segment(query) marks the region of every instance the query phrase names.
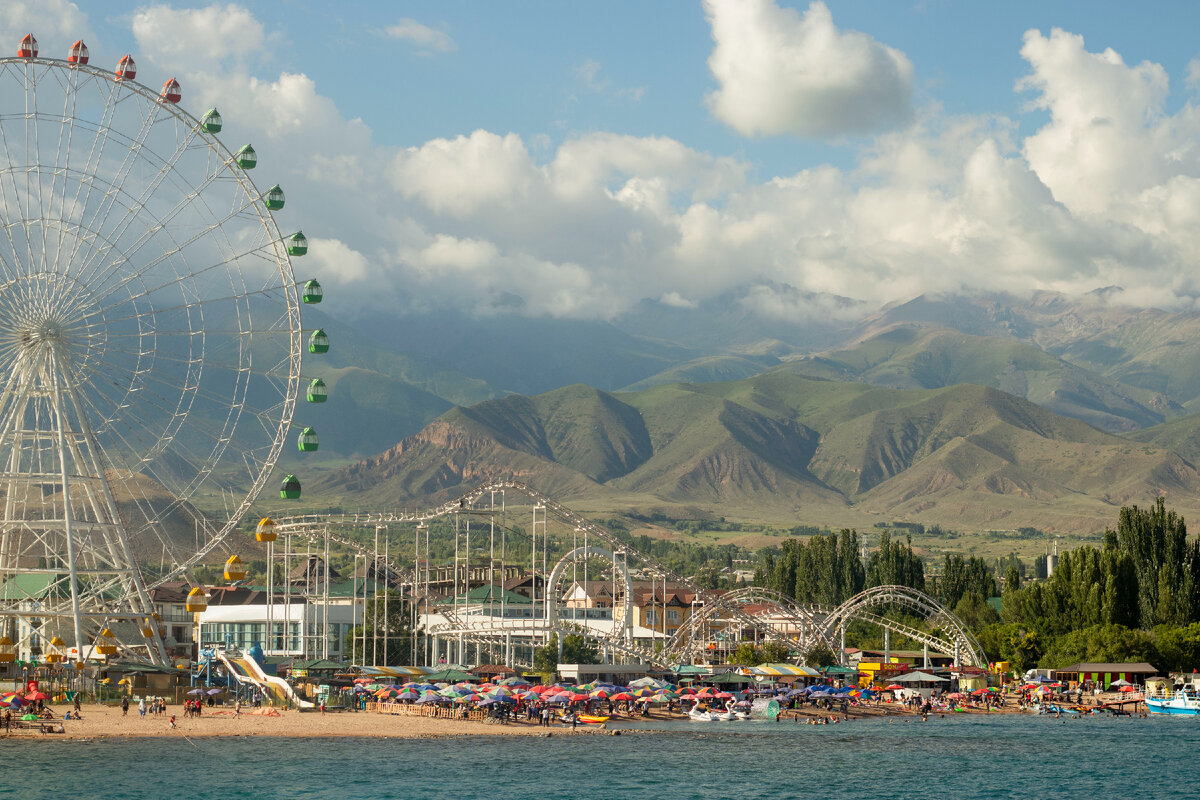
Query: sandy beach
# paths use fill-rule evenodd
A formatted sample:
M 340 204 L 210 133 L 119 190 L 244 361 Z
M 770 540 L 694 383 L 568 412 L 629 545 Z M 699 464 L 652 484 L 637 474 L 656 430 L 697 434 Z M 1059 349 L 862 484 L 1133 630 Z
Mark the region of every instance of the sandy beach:
M 531 722 L 515 722 L 503 725 L 476 721 L 344 711 L 327 713 L 249 709 L 236 716 L 232 709 L 206 709 L 200 718 L 185 718 L 178 706 L 170 707 L 168 714 L 139 717 L 135 706 L 124 716 L 119 708 L 84 704 L 81 720 L 63 720 L 62 716 L 70 706 L 53 706 L 56 723 L 61 722 L 65 732 L 42 734 L 39 730 L 14 729 L 7 735 L 13 738 L 80 739 L 161 736 L 211 737 L 234 736 L 421 738 L 492 735 L 523 736 L 609 734 L 612 730 L 580 724 L 574 732 L 569 726 L 557 725 L 547 729 Z M 173 712 L 176 726 L 173 730 L 168 720 Z M 7 733 L 0 726 L 0 737 Z

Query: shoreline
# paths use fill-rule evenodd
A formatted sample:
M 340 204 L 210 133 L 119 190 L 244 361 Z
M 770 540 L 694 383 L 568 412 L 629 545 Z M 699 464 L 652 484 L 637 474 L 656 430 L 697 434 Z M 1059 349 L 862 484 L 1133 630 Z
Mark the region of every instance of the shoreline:
M 214 738 L 260 736 L 276 738 L 342 738 L 419 739 L 488 736 L 533 736 L 626 735 L 656 733 L 652 730 L 624 728 L 622 722 L 674 722 L 687 720 L 687 715 L 617 716 L 607 725 L 581 724 L 573 730 L 569 725 L 540 726 L 536 721 L 514 720 L 504 724 L 469 720 L 355 711 L 313 712 L 269 709 L 246 709 L 238 716 L 229 708 L 206 709 L 199 718 L 187 718 L 170 706 L 167 714 L 139 716 L 134 706 L 123 716 L 119 707 L 83 705 L 81 720 L 62 720 L 70 705 L 51 705 L 55 715 L 53 722 L 63 724 L 63 733 L 42 733 L 36 729 L 0 730 L 0 738 L 73 741 L 118 738 Z M 909 708 L 893 706 L 869 706 L 851 708 L 848 721 L 887 717 L 920 717 Z M 779 724 L 797 724 L 798 720 L 842 716 L 840 711 L 808 707 L 782 712 Z M 967 714 L 999 714 L 1026 713 L 1013 707 L 989 711 L 974 708 Z M 176 728 L 171 728 L 169 718 L 174 712 Z

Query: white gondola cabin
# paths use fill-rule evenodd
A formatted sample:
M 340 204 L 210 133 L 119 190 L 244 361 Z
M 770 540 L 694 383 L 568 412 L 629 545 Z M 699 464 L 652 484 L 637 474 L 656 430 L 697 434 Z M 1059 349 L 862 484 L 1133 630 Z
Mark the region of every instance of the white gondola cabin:
M 19 58 L 36 58 L 38 54 L 38 42 L 31 32 L 24 36 L 20 41 L 17 54 Z

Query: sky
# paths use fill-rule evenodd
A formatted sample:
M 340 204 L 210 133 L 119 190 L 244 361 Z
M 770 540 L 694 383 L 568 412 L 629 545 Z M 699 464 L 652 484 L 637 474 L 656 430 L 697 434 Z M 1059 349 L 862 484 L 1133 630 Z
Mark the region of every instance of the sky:
M 440 0 L 121 5 L 93 0 L 8 0 L 0 6 L 0 42 L 34 32 L 45 55 L 64 55 L 72 40 L 85 38 L 95 64 L 113 64 L 127 52 L 138 60 L 138 80 L 155 87 L 174 75 L 184 88 L 182 106 L 197 116 L 216 105 L 226 121 L 221 137 L 231 149 L 252 142 L 260 157 L 255 182 L 283 184 L 289 200 L 279 227 L 306 231 L 311 253 L 296 264 L 298 278 L 319 277 L 331 311 L 459 309 L 471 313 L 607 320 L 648 299 L 687 309 L 724 297 L 764 315 L 798 319 L 840 308 L 812 298 L 849 297 L 874 307 L 925 293 L 1052 290 L 1076 294 L 1116 285 L 1107 301 L 1189 310 L 1200 302 L 1200 118 L 1196 92 L 1200 77 L 1200 5 L 1192 2 L 968 2 L 964 0 L 677 0 L 564 3 L 559 0 Z

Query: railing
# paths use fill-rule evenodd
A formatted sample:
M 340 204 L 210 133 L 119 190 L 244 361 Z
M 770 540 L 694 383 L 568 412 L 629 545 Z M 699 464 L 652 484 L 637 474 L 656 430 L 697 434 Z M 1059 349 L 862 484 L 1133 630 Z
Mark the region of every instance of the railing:
M 366 703 L 365 710 L 369 712 L 380 713 L 395 715 L 451 719 L 465 719 L 473 721 L 484 721 L 489 718 L 486 710 L 474 708 L 467 709 L 464 716 L 462 709 L 428 704 L 419 705 L 402 703 L 376 701 Z

